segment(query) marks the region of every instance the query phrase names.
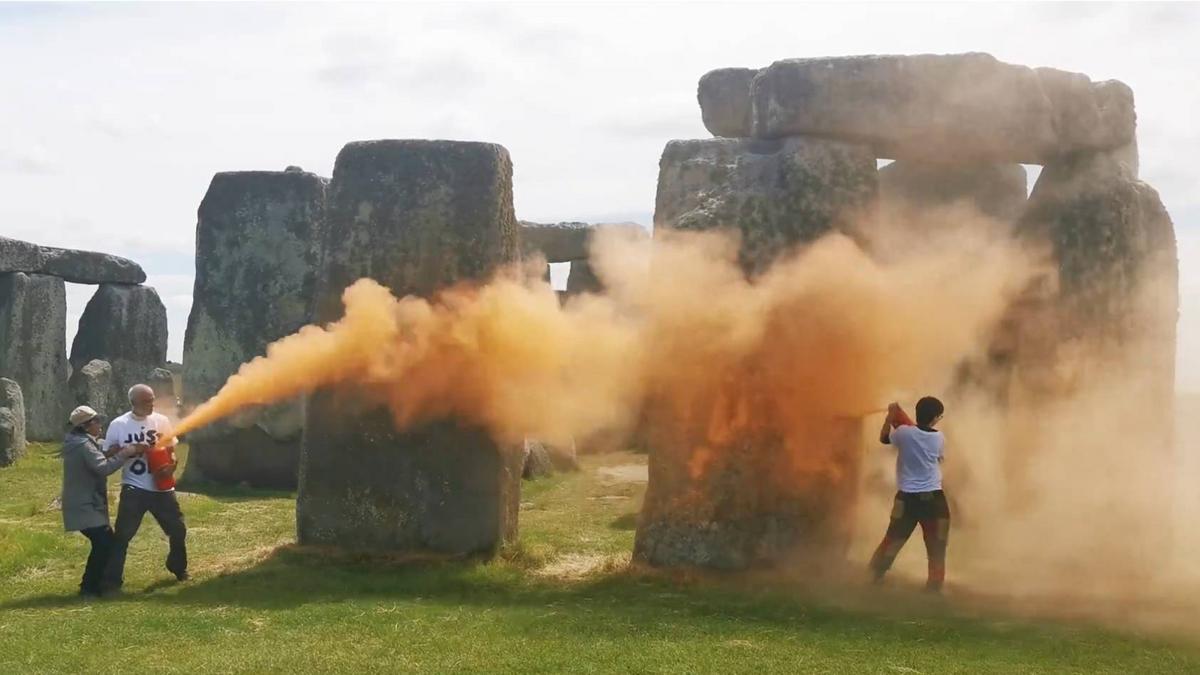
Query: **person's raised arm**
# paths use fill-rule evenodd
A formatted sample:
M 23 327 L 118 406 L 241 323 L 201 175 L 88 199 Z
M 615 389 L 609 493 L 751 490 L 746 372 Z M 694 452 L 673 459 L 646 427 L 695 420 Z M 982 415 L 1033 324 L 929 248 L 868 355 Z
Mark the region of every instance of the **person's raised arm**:
M 879 438 L 880 443 L 887 445 L 890 444 L 890 432 L 895 425 L 893 421 L 896 411 L 900 409 L 898 403 L 893 402 L 889 404 L 888 411 L 886 415 L 880 431 Z

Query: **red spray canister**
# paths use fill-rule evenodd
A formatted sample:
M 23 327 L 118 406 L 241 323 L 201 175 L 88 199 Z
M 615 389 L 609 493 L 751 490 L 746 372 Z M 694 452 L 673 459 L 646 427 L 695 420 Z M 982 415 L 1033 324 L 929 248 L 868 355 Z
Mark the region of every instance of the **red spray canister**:
M 158 471 L 163 467 L 175 462 L 175 456 L 173 447 L 154 447 L 146 451 L 146 459 L 157 488 L 164 491 L 175 488 L 176 481 L 171 473 L 159 475 Z

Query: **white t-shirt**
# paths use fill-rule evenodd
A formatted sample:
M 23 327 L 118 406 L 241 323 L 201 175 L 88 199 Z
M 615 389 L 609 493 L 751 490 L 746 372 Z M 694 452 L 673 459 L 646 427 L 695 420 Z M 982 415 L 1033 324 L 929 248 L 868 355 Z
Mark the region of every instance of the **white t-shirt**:
M 944 435 L 939 431 L 924 431 L 915 426 L 906 425 L 893 428 L 889 435 L 889 440 L 897 449 L 896 473 L 898 490 L 905 493 L 928 492 L 942 489 L 942 478 L 940 464 L 944 448 Z
M 153 447 L 159 438 L 170 433 L 172 429 L 170 422 L 166 416 L 155 412 L 143 418 L 138 418 L 130 411 L 113 419 L 108 428 L 105 440 L 105 449 L 117 446 L 125 446 L 135 444 L 143 444 Z M 134 457 L 126 461 L 122 474 L 122 483 L 150 491 L 159 491 L 149 470 L 145 457 Z M 172 440 L 171 447 L 176 444 Z

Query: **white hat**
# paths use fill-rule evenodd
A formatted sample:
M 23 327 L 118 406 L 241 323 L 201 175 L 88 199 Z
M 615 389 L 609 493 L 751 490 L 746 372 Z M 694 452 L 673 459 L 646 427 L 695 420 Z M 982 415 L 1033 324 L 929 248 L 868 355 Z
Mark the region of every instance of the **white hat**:
M 69 419 L 72 426 L 80 426 L 89 422 L 100 415 L 95 410 L 87 406 L 80 406 L 71 411 Z

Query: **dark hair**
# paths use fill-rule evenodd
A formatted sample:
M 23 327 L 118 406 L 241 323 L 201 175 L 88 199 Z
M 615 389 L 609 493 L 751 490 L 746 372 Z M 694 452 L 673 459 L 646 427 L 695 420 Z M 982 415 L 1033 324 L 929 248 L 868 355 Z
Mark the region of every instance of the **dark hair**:
M 936 418 L 944 413 L 944 406 L 942 402 L 936 398 L 931 396 L 927 396 L 920 399 L 916 405 L 916 421 L 918 426 L 923 427 L 929 426 Z

